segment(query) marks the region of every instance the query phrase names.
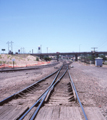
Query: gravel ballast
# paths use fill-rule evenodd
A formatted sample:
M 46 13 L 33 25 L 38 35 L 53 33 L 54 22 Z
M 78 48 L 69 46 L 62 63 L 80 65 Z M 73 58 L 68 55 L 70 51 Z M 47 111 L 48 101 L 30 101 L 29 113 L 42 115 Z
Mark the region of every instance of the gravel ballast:
M 107 120 L 107 67 L 103 66 L 104 67 L 96 67 L 93 65 L 87 65 L 82 63 L 76 62 L 75 62 L 71 65 L 73 65 L 73 68 L 70 69 L 70 73 L 75 85 L 81 101 L 83 105 L 83 106 L 94 107 L 99 107 L 99 109 L 100 109 L 102 113 L 105 117 Z
M 74 66 L 69 70 L 73 80 L 78 93 L 80 99 L 82 104 L 83 104 L 83 107 L 98 107 L 106 119 L 107 120 L 107 67 L 103 66 L 104 67 L 96 67 L 93 65 L 88 65 L 81 63 L 77 62 L 73 62 L 71 66 Z M 24 88 L 42 78 L 52 73 L 58 69 L 62 64 L 61 62 L 55 66 L 54 65 L 50 67 L 44 68 L 45 67 L 39 69 L 23 71 L 11 72 L 6 72 L 0 73 L 0 101 L 5 98 Z

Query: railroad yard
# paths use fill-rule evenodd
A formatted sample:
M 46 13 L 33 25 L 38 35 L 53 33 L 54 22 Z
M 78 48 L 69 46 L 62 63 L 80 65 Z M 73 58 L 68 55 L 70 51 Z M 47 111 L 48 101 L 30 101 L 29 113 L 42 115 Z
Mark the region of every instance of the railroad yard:
M 71 63 L 70 61 L 61 61 L 57 64 L 53 62 L 52 64 L 54 65 L 37 67 L 38 68 L 30 70 L 14 71 L 0 72 L 0 120 L 23 120 L 21 119 L 28 120 L 62 120 L 107 120 L 107 68 L 106 66 L 100 67 L 96 67 L 93 65 L 87 65 L 83 63 L 79 62 L 75 62 Z M 79 98 L 84 109 L 85 113 L 87 117 L 85 118 L 78 101 L 76 97 L 75 91 L 74 91 L 71 83 L 70 76 L 71 76 L 78 94 Z M 13 95 L 12 97 L 5 100 L 4 99 L 10 96 Z M 52 76 L 47 76 L 51 74 L 54 73 Z M 31 86 L 26 89 L 24 89 L 28 86 Z M 39 107 L 41 108 L 39 111 Z M 3 102 L 1 101 L 4 100 Z

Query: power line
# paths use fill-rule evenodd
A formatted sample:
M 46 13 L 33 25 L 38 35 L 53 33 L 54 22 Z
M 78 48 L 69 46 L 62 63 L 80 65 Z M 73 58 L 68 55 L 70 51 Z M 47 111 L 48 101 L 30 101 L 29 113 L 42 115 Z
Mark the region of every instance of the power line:
M 107 41 L 106 39 L 99 47 L 101 48 L 102 47 L 105 45 L 107 44 L 105 44 Z

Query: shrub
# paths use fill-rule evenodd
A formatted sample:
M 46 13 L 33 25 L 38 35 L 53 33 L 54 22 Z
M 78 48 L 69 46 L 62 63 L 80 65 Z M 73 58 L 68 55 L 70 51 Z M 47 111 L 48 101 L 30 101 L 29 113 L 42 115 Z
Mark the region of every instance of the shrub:
M 2 56 L 0 54 L 0 59 L 2 59 Z
M 39 61 L 39 58 L 37 56 L 36 61 Z
M 47 57 L 44 57 L 44 60 L 49 61 L 51 61 L 51 58 Z

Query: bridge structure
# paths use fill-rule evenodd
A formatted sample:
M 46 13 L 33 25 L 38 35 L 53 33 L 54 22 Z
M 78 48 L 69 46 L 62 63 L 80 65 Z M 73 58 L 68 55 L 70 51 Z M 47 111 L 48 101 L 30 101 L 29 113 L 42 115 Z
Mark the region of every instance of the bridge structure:
M 89 52 L 68 52 L 62 53 L 58 52 L 54 53 L 33 53 L 29 55 L 38 56 L 41 58 L 43 58 L 45 56 L 57 56 L 57 61 L 59 59 L 59 55 L 73 55 L 74 56 L 76 61 L 77 61 L 78 56 L 82 55 L 86 56 L 84 55 L 90 55 L 98 57 L 98 55 L 103 54 L 103 55 L 107 55 L 107 51 L 100 52 L 93 51 Z

